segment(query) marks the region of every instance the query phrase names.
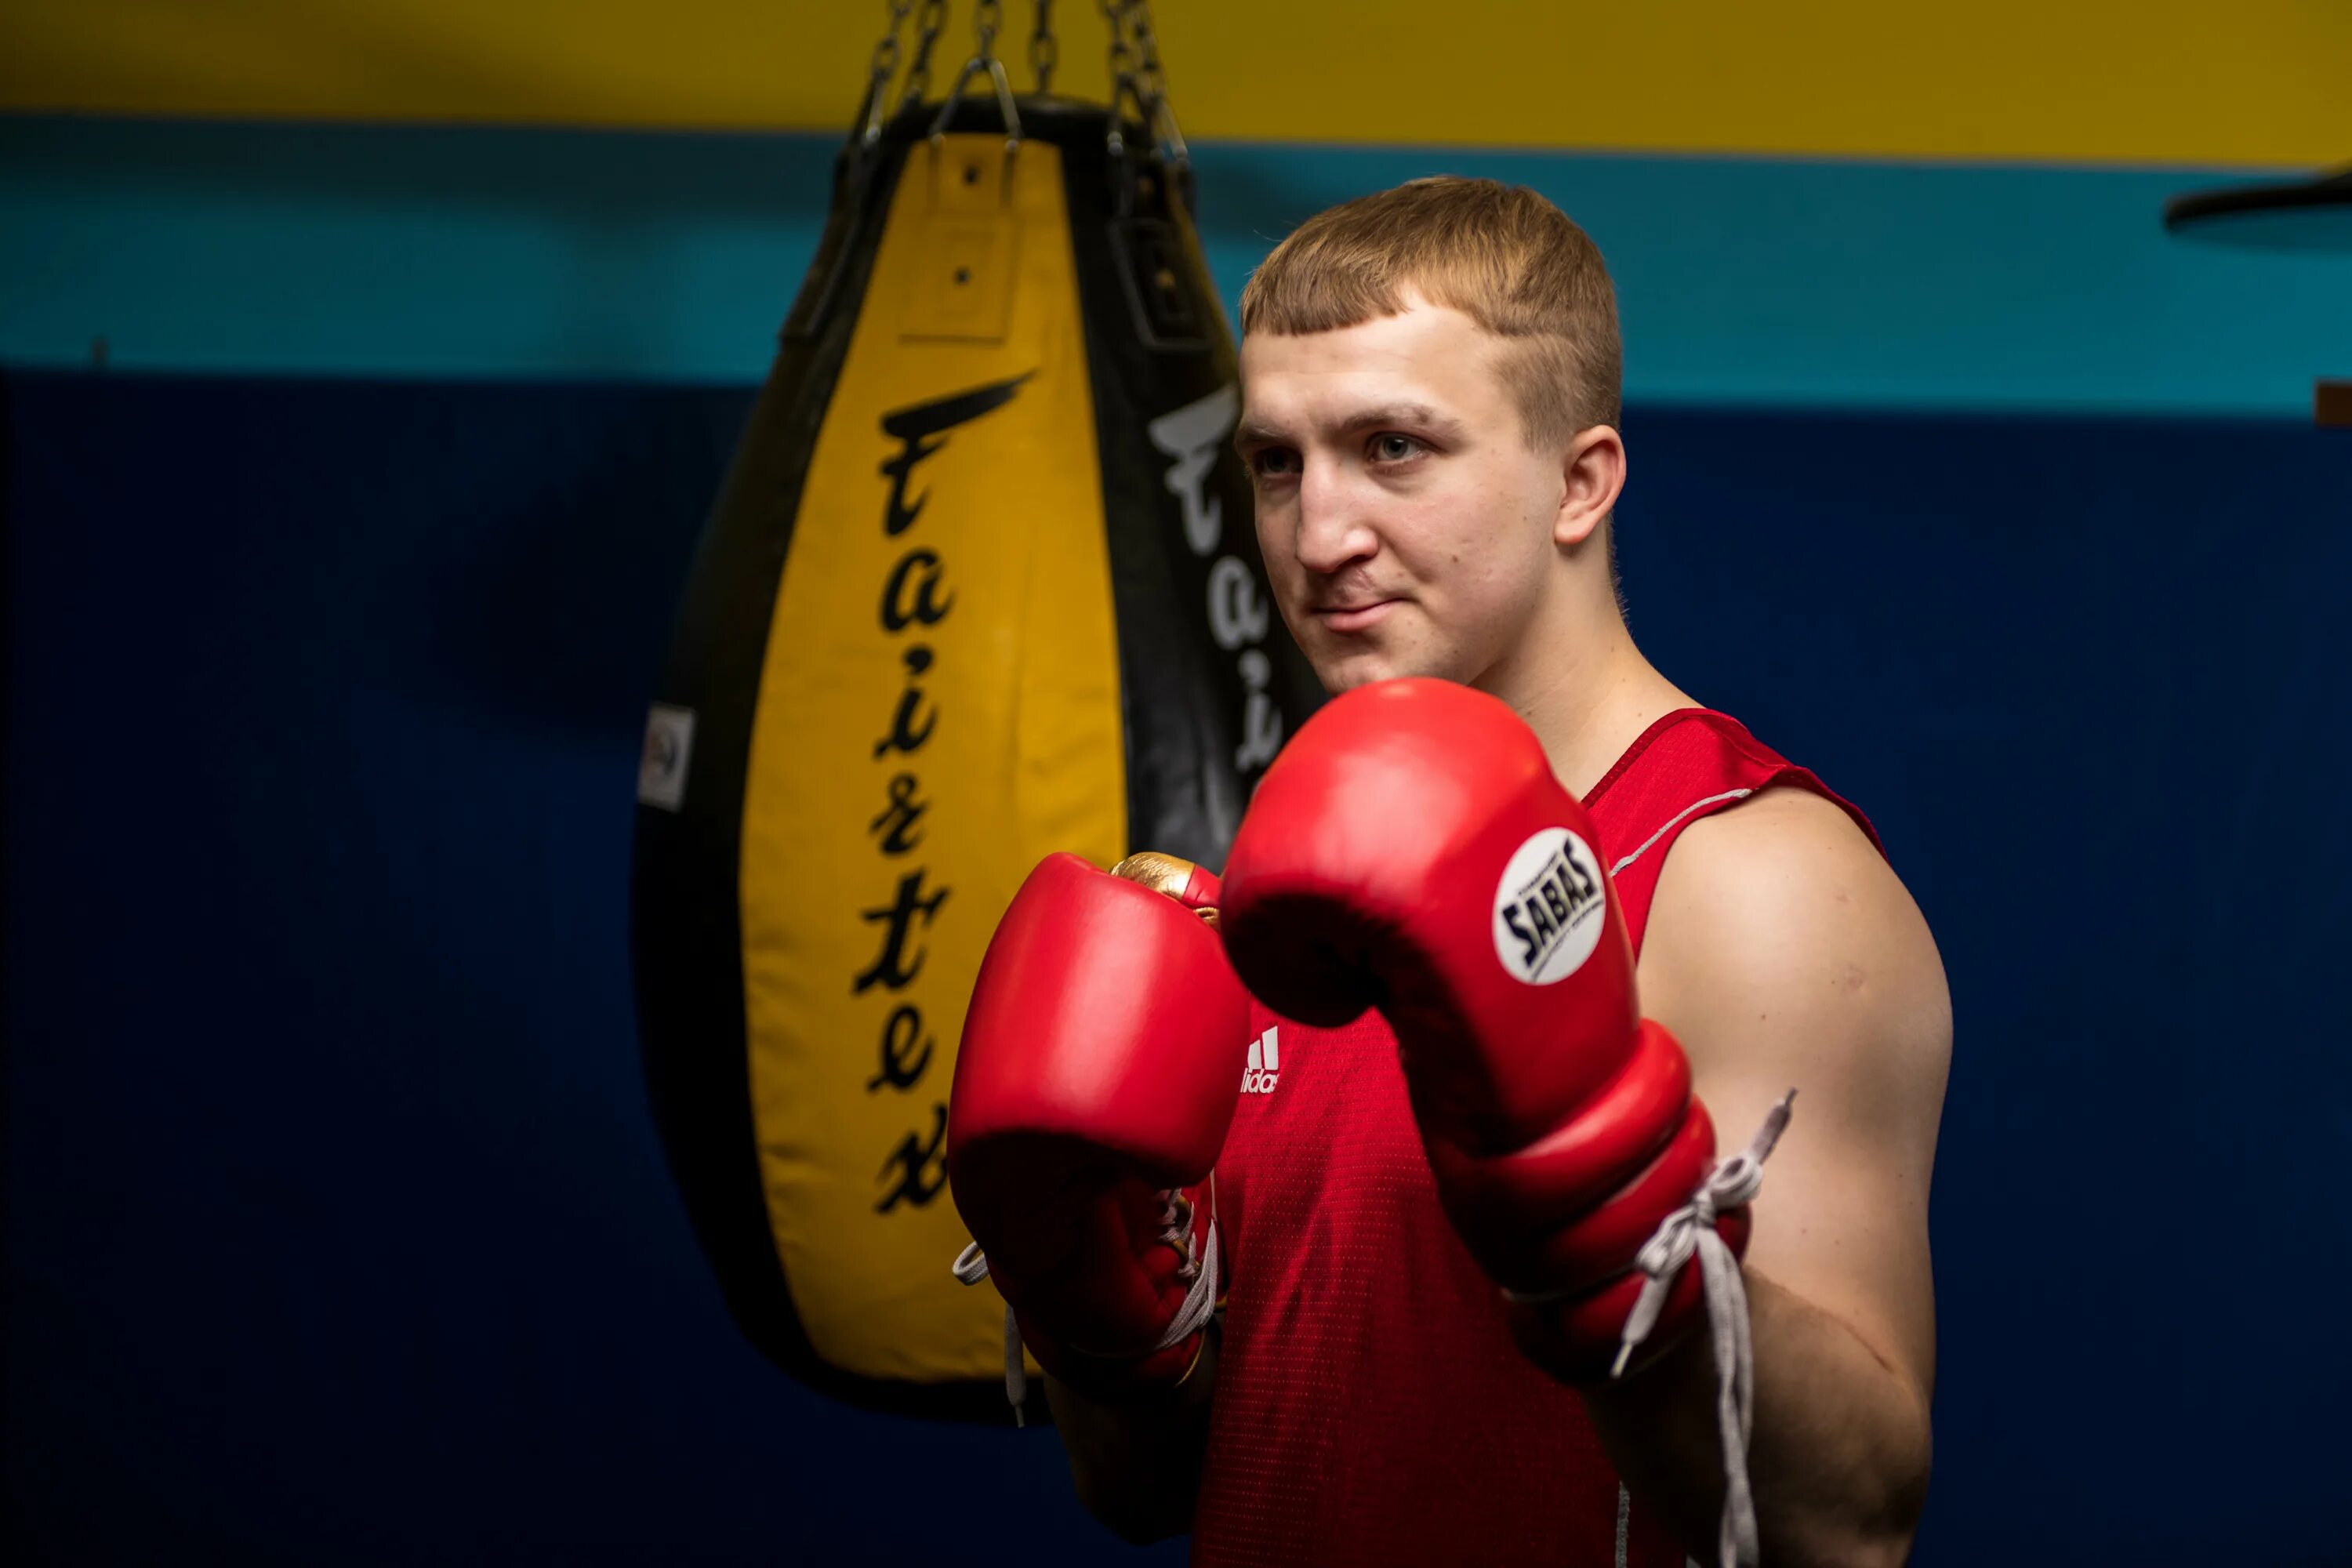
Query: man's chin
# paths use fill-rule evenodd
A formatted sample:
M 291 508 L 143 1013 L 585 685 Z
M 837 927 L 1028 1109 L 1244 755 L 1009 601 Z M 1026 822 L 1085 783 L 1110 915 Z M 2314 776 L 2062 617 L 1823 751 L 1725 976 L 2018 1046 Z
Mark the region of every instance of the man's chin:
M 1328 694 L 1336 696 L 1357 688 L 1382 680 L 1418 676 L 1444 676 L 1442 670 L 1422 668 L 1420 661 L 1386 653 L 1359 649 L 1336 658 L 1327 656 L 1310 660 L 1319 681 Z

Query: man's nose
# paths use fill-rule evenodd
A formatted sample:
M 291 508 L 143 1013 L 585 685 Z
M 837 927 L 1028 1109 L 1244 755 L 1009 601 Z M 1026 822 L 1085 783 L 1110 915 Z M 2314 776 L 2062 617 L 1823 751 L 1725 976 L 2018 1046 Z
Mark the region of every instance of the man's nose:
M 1362 509 L 1362 500 L 1337 464 L 1309 460 L 1301 476 L 1297 552 L 1301 565 L 1316 574 L 1328 575 L 1377 552 L 1378 542 Z

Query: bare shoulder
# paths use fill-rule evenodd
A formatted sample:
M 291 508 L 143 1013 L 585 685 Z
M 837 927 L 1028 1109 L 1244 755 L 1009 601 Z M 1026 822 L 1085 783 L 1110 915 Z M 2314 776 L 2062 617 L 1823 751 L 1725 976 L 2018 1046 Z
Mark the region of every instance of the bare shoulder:
M 1872 1165 L 1900 1181 L 1922 1215 L 1952 1054 L 1952 1014 L 1942 963 L 1924 916 L 1887 861 L 1842 808 L 1810 791 L 1775 789 L 1688 828 L 1672 850 L 1654 900 L 1640 972 L 1643 1009 L 1675 1032 L 1691 1057 L 1696 1082 L 1734 1142 L 1791 1086 L 1817 1152 L 1836 1151 L 1842 1181 Z
M 1835 903 L 1850 902 L 1857 896 L 1902 891 L 1891 867 L 1851 816 L 1833 802 L 1806 788 L 1786 786 L 1769 789 L 1736 806 L 1693 823 L 1677 839 L 1661 879 L 1660 893 L 1705 891 L 1714 898 L 1734 893 L 1746 898 L 1820 895 Z
M 1662 872 L 1651 912 L 1643 965 L 1644 997 L 1715 1018 L 1791 1010 L 1817 1018 L 1823 1009 L 1909 1037 L 1950 1037 L 1949 1004 L 1941 963 L 1925 918 L 1888 862 L 1843 808 L 1810 790 L 1777 788 L 1694 825 L 1679 837 Z
M 1785 1092 L 1798 1090 L 1794 1121 L 1774 1155 L 1746 1262 L 1846 1325 L 1923 1390 L 1932 1387 L 1935 1352 L 1927 1222 L 1929 1187 L 1952 1047 L 1951 1005 L 1940 959 L 1924 917 L 1895 872 L 1855 823 L 1832 801 L 1794 788 L 1770 791 L 1688 828 L 1672 848 L 1654 898 L 1639 971 L 1643 1008 L 1681 1039 L 1723 1145 L 1739 1147 Z

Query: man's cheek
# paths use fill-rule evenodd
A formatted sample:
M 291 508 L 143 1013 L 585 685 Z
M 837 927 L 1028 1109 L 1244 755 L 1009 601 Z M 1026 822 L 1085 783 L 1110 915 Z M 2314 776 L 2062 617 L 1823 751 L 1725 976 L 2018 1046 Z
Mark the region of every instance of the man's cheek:
M 1290 584 L 1290 567 L 1295 565 L 1282 539 L 1282 531 L 1267 515 L 1267 510 L 1262 499 L 1255 502 L 1254 520 L 1254 536 L 1269 582 L 1278 595 L 1286 599 Z
M 1296 618 L 1305 594 L 1305 574 L 1288 547 L 1287 538 L 1277 529 L 1267 528 L 1262 519 L 1257 532 L 1257 542 L 1268 584 L 1286 621 L 1296 626 Z

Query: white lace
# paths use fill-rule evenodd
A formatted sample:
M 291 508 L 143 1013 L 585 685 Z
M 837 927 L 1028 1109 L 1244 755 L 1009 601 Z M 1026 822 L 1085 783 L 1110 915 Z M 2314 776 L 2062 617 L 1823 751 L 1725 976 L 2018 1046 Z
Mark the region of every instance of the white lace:
M 1727 1568 L 1754 1568 L 1759 1558 L 1759 1535 L 1747 1462 L 1752 1423 L 1754 1366 L 1748 1309 L 1739 1262 L 1715 1227 L 1719 1214 L 1750 1203 L 1760 1188 L 1763 1163 L 1788 1123 L 1796 1092 L 1793 1089 L 1771 1110 L 1746 1151 L 1716 1165 L 1685 1205 L 1666 1215 L 1635 1258 L 1635 1267 L 1647 1277 L 1625 1325 L 1610 1376 L 1621 1378 L 1633 1352 L 1654 1331 L 1678 1271 L 1696 1255 L 1699 1263 L 1717 1375 L 1717 1422 L 1726 1480 L 1726 1494 L 1718 1540 L 1719 1562 Z M 1570 1292 L 1521 1292 L 1506 1289 L 1506 1300 L 1545 1304 L 1563 1300 Z
M 1200 1235 L 1192 1235 L 1192 1204 L 1180 1190 L 1163 1189 L 1159 1194 L 1162 1204 L 1160 1240 L 1187 1255 L 1176 1276 L 1191 1283 L 1185 1300 L 1149 1354 L 1171 1348 L 1203 1327 L 1214 1313 L 1219 1291 L 1219 1251 L 1213 1211 Z M 1027 1385 L 1023 1343 L 1013 1310 L 1008 1303 L 1004 1319 L 1005 1387 L 1017 1426 L 1026 1425 L 1024 1414 Z M 977 1285 L 989 1272 L 985 1255 L 976 1242 L 965 1246 L 951 1266 L 955 1279 L 966 1286 Z
M 1770 1110 L 1747 1150 L 1715 1167 L 1686 1205 L 1667 1216 L 1637 1255 L 1636 1267 L 1647 1277 L 1624 1329 L 1611 1376 L 1621 1377 L 1633 1352 L 1654 1328 L 1675 1275 L 1695 1254 L 1699 1261 L 1717 1378 L 1717 1420 L 1727 1490 L 1718 1537 L 1718 1561 L 1727 1567 L 1751 1568 L 1759 1561 L 1759 1532 L 1747 1461 L 1752 1428 L 1754 1365 L 1749 1312 L 1739 1262 L 1715 1227 L 1719 1213 L 1748 1204 L 1761 1188 L 1762 1166 L 1791 1116 L 1794 1089 Z

